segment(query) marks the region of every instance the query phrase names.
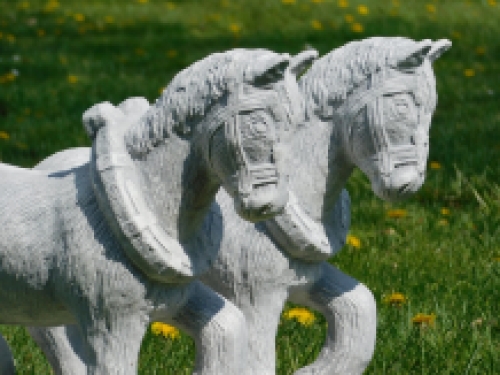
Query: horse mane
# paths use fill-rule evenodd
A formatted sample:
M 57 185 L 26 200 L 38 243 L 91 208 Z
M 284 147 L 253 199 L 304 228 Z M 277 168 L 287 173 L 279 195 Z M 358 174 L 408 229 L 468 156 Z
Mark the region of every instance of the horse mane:
M 197 125 L 201 123 L 205 116 L 212 106 L 229 95 L 234 88 L 240 86 L 244 81 L 246 69 L 258 59 L 276 54 L 272 51 L 261 49 L 250 50 L 240 49 L 235 49 L 222 53 L 215 53 L 195 63 L 178 73 L 164 90 L 153 106 L 128 131 L 125 137 L 127 148 L 132 154 L 143 155 L 147 153 L 174 133 L 182 137 L 190 136 Z
M 419 43 L 408 38 L 396 37 L 375 37 L 357 41 L 351 42 L 334 50 L 316 61 L 300 80 L 299 85 L 306 101 L 306 114 L 310 119 L 312 112 L 318 116 L 325 118 L 331 116 L 332 109 L 338 108 L 352 91 L 361 84 L 371 75 L 389 66 L 395 68 L 394 64 L 396 56 L 401 56 L 402 51 L 409 50 Z M 419 98 L 422 104 L 429 111 L 433 110 L 436 104 L 435 85 L 432 69 L 419 69 L 418 74 L 426 78 L 426 84 L 422 83 L 423 87 L 419 87 Z M 423 64 L 430 65 L 429 61 Z

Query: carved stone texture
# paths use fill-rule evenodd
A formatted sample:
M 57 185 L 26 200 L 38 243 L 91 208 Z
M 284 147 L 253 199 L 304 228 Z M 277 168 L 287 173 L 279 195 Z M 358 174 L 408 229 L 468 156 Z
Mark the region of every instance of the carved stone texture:
M 319 357 L 310 365 L 297 371 L 296 374 L 361 374 L 372 359 L 376 332 L 376 305 L 372 294 L 367 287 L 325 261 L 341 249 L 350 225 L 350 200 L 344 185 L 356 165 L 369 177 L 375 193 L 384 199 L 401 199 L 417 190 L 423 182 L 428 148 L 428 131 L 436 103 L 436 91 L 432 63 L 452 45 L 448 40 L 418 42 L 404 38 L 371 38 L 347 44 L 316 61 L 300 80 L 299 86 L 294 86 L 288 75 L 299 74 L 314 60 L 315 53 L 308 51 L 293 58 L 283 80 L 288 92 L 302 92 L 304 103 L 296 97 L 295 108 L 305 108 L 306 122 L 292 131 L 288 147 L 280 150 L 283 155 L 289 154 L 285 168 L 293 193 L 282 215 L 263 223 L 252 224 L 241 220 L 234 210 L 230 197 L 222 190 L 216 196 L 225 223 L 219 251 L 210 271 L 202 276 L 202 280 L 238 306 L 246 318 L 249 338 L 247 362 L 241 374 L 271 375 L 275 373 L 275 337 L 282 309 L 287 300 L 311 307 L 324 315 L 328 324 L 327 337 Z M 31 330 L 67 347 L 72 347 L 61 328 Z M 78 355 L 60 357 L 60 361 L 70 363 L 77 360 Z M 203 334 L 195 332 L 194 338 L 201 340 Z M 328 238 L 329 246 L 324 246 L 324 236 Z
M 169 321 L 198 336 L 195 374 L 240 374 L 246 361 L 247 335 L 243 315 L 232 303 L 192 278 L 206 270 L 217 256 L 222 237 L 223 217 L 213 198 L 221 185 L 227 191 L 240 218 L 255 221 L 269 218 L 282 211 L 289 197 L 276 147 L 296 125 L 290 122 L 297 118 L 282 95 L 286 70 L 290 61 L 289 55 L 263 50 L 235 50 L 212 55 L 194 64 L 177 75 L 153 106 L 142 98 L 128 99 L 116 107 L 109 103 L 99 103 L 83 115 L 85 129 L 93 140 L 92 150 L 83 148 L 64 151 L 50 157 L 32 171 L 0 163 L 0 224 L 2 228 L 0 235 L 0 323 L 39 326 L 76 325 L 63 331 L 66 341 L 53 341 L 42 333 L 35 335 L 58 374 L 136 374 L 140 343 L 149 322 L 160 319 Z M 67 355 L 77 352 L 75 360 L 66 360 Z M 1 353 L 0 358 L 10 358 L 9 353 Z

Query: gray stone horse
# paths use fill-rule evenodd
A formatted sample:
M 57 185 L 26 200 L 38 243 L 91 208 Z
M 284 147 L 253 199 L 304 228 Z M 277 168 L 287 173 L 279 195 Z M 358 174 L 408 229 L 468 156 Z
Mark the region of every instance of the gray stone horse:
M 59 153 L 49 158 L 32 171 L 0 163 L 0 226 L 0 324 L 47 326 L 75 325 L 78 330 L 79 363 L 55 371 L 76 374 L 136 374 L 141 340 L 151 320 L 172 320 L 184 321 L 182 328 L 198 335 L 196 374 L 233 374 L 241 372 L 246 350 L 246 327 L 241 312 L 225 299 L 197 281 L 190 282 L 215 261 L 222 237 L 223 219 L 219 207 L 212 202 L 221 184 L 232 197 L 235 208 L 244 219 L 255 221 L 271 217 L 282 210 L 288 195 L 278 163 L 278 138 L 294 127 L 288 105 L 282 105 L 283 79 L 290 57 L 263 50 L 234 50 L 207 57 L 178 74 L 153 106 L 141 98 L 127 100 L 117 107 L 105 102 L 84 113 L 84 124 L 93 141 L 92 150 L 82 149 Z M 13 370 L 12 364 L 4 363 L 0 368 Z M 87 163 L 79 163 L 83 155 Z
M 230 197 L 222 190 L 216 198 L 224 218 L 224 230 L 220 251 L 212 267 L 202 280 L 230 300 L 242 310 L 248 324 L 249 344 L 245 375 L 275 374 L 275 337 L 282 308 L 287 300 L 314 308 L 325 316 L 328 324 L 327 336 L 321 355 L 310 365 L 299 370 L 295 374 L 361 374 L 372 358 L 376 334 L 376 307 L 372 293 L 365 286 L 327 262 L 343 245 L 350 223 L 350 203 L 348 194 L 343 188 L 354 167 L 358 166 L 370 179 L 374 192 L 383 199 L 397 199 L 405 197 L 417 190 L 424 181 L 428 147 L 428 133 L 436 102 L 435 82 L 431 64 L 451 46 L 447 40 L 417 42 L 403 38 L 373 38 L 347 44 L 316 61 L 300 80 L 300 89 L 304 97 L 307 122 L 293 133 L 289 147 L 292 154 L 286 167 L 293 193 L 282 215 L 264 223 L 252 224 L 241 220 L 233 208 Z M 48 329 L 33 328 L 29 331 L 42 346 L 55 369 L 79 363 L 77 340 L 78 333 L 74 327 L 57 327 Z M 304 53 L 294 58 L 289 71 L 299 71 L 314 59 L 314 53 Z M 182 326 L 186 323 L 166 318 L 165 322 Z M 291 228 L 296 231 L 295 235 L 285 235 Z M 329 244 L 323 246 L 325 235 Z M 88 162 L 84 157 L 79 163 Z

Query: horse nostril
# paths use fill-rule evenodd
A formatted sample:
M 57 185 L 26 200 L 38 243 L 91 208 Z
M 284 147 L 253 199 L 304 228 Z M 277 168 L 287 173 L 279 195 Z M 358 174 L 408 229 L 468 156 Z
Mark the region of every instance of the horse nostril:
M 410 185 L 410 183 L 406 183 L 408 184 L 405 184 L 398 189 L 398 193 L 400 194 L 404 194 L 404 193 L 409 190 L 408 189 Z
M 269 213 L 272 207 L 271 204 L 267 204 L 265 205 L 260 209 L 259 213 L 262 215 L 270 214 Z

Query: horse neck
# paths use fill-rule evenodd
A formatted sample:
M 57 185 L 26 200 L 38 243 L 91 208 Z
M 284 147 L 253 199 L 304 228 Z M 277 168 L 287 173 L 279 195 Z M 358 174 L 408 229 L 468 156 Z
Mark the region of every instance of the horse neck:
M 145 159 L 140 161 L 145 183 L 143 190 L 149 199 L 149 205 L 155 212 L 161 226 L 173 237 L 184 243 L 194 238 L 200 227 L 220 185 L 214 179 L 210 174 L 202 161 L 202 158 L 195 146 L 189 142 L 176 137 L 172 136 L 167 143 L 159 146 L 150 151 Z
M 341 140 L 338 136 L 334 126 L 329 122 L 325 122 L 314 116 L 303 128 L 296 132 L 290 145 L 293 155 L 290 159 L 288 171 L 291 190 L 298 198 L 301 205 L 313 219 L 319 220 L 333 208 L 337 200 L 338 196 L 353 168 L 345 161 L 341 147 Z

